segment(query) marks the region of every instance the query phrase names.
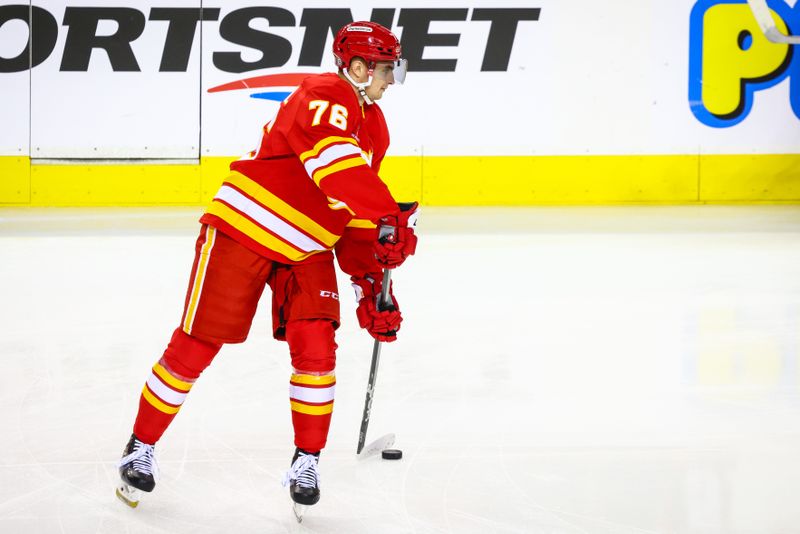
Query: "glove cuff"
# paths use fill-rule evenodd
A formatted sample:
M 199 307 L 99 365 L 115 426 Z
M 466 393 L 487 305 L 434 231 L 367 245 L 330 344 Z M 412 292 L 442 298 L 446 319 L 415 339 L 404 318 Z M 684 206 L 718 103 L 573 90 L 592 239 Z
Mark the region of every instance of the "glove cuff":
M 365 297 L 374 297 L 380 294 L 381 290 L 381 275 L 370 273 L 361 278 L 351 277 L 351 284 L 355 292 L 357 302 L 362 300 Z

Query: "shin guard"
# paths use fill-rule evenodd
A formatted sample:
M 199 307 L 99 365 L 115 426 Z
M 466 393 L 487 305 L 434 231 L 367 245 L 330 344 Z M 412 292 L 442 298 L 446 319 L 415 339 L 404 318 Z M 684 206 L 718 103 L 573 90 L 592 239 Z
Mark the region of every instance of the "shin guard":
M 315 454 L 325 446 L 332 416 L 335 387 L 335 354 L 334 327 L 330 320 L 316 319 L 289 321 L 286 327 L 286 339 L 289 345 L 294 371 L 290 380 L 290 400 L 296 447 Z

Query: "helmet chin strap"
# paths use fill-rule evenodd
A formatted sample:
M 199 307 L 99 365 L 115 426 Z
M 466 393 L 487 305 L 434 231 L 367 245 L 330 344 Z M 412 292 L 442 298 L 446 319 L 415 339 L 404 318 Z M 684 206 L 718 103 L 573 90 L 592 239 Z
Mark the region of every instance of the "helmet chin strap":
M 370 105 L 374 102 L 367 96 L 366 89 L 372 82 L 372 77 L 370 74 L 367 81 L 362 83 L 357 82 L 351 77 L 347 68 L 343 68 L 342 71 L 347 80 L 356 87 L 359 93 L 364 100 L 366 104 Z

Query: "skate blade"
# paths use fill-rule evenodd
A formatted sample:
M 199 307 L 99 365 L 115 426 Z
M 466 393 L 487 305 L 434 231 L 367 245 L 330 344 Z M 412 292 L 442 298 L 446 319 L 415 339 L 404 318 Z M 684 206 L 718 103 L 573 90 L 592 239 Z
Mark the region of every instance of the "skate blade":
M 120 484 L 115 491 L 116 495 L 121 501 L 127 505 L 132 508 L 136 508 L 139 503 L 140 490 L 131 487 L 125 484 Z
M 395 441 L 395 433 L 389 433 L 366 445 L 357 456 L 360 459 L 368 457 L 379 453 L 385 449 L 391 447 Z
M 308 507 L 308 506 L 296 503 L 293 503 L 293 512 L 298 523 L 302 523 L 304 515 Z

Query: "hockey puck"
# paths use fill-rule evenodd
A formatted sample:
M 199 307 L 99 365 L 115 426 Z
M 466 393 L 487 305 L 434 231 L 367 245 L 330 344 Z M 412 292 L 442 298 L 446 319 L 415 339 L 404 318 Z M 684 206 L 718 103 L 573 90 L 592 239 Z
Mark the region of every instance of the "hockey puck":
M 383 459 L 392 460 L 397 460 L 402 458 L 402 450 L 398 449 L 386 449 L 382 451 L 381 455 Z

